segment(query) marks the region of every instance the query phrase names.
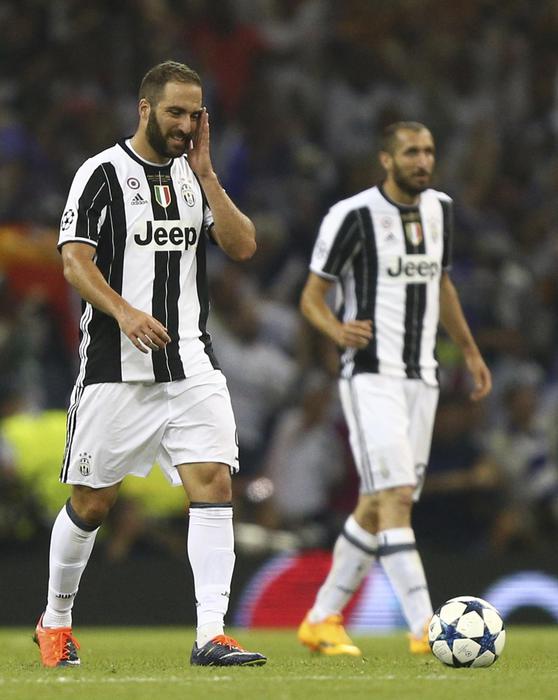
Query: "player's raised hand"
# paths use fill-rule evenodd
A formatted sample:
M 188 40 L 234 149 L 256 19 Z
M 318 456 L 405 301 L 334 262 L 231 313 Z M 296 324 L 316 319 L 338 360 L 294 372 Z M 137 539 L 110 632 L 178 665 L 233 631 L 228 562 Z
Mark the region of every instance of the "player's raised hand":
M 348 321 L 339 325 L 336 333 L 335 342 L 341 347 L 361 349 L 365 348 L 373 337 L 372 320 L 355 320 L 353 321 Z
M 121 331 L 127 336 L 137 349 L 144 353 L 148 353 L 150 350 L 157 351 L 164 348 L 171 339 L 167 332 L 167 329 L 156 319 L 150 315 L 131 306 L 129 306 L 118 320 Z
M 192 145 L 188 155 L 188 161 L 193 171 L 200 179 L 214 174 L 213 166 L 211 161 L 210 152 L 209 118 L 205 107 L 201 111 L 195 131 L 192 138 Z

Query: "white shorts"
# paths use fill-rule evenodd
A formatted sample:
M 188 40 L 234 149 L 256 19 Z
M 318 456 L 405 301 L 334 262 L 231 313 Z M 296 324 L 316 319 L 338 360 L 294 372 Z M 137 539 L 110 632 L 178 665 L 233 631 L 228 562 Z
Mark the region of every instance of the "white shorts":
M 233 474 L 239 468 L 235 421 L 225 378 L 219 370 L 211 370 L 183 380 L 165 383 L 106 383 L 74 387 L 68 412 L 66 446 L 60 480 L 65 483 L 85 485 L 96 489 L 120 483 L 126 475 L 147 476 L 157 461 L 170 482 L 178 486 L 181 482 L 176 465 L 203 462 L 216 462 L 228 464 Z
M 366 494 L 405 485 L 415 486 L 414 500 L 418 500 L 423 483 L 430 451 L 432 434 L 439 392 L 438 388 L 426 384 L 418 379 L 403 379 L 368 373 L 364 373 L 339 381 L 340 397 L 349 429 L 349 438 L 360 480 L 360 492 Z

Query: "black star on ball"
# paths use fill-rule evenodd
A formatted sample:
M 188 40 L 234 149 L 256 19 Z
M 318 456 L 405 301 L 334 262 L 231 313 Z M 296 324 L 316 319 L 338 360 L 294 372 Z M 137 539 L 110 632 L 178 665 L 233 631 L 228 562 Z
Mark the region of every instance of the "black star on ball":
M 489 651 L 496 655 L 495 645 L 494 643 L 500 633 L 492 634 L 485 624 L 484 631 L 482 637 L 475 637 L 474 640 L 478 643 L 481 648 L 479 652 L 479 655 L 485 652 L 485 651 Z
M 440 619 L 440 623 L 442 627 L 442 631 L 438 638 L 440 640 L 446 641 L 450 649 L 453 650 L 453 645 L 456 639 L 465 639 L 464 635 L 457 631 L 455 624 L 457 623 L 457 619 L 452 623 L 447 623 Z

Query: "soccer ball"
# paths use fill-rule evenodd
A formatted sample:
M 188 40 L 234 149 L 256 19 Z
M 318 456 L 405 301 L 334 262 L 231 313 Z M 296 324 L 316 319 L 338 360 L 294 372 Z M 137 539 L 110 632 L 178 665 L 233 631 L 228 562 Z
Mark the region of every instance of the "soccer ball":
M 489 603 L 479 598 L 468 596 L 459 596 L 444 603 L 434 614 L 428 626 L 428 637 L 433 654 L 444 664 L 455 667 L 486 667 L 491 665 L 500 657 L 505 644 L 506 634 L 503 621 L 497 610 Z

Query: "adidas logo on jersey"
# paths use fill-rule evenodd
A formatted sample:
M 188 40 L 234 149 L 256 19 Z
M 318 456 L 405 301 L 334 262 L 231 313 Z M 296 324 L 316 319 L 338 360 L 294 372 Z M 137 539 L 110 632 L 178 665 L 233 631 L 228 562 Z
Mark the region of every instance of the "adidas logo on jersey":
M 144 200 L 138 192 L 132 199 L 131 201 L 131 205 L 143 205 L 148 203 L 145 199 Z

